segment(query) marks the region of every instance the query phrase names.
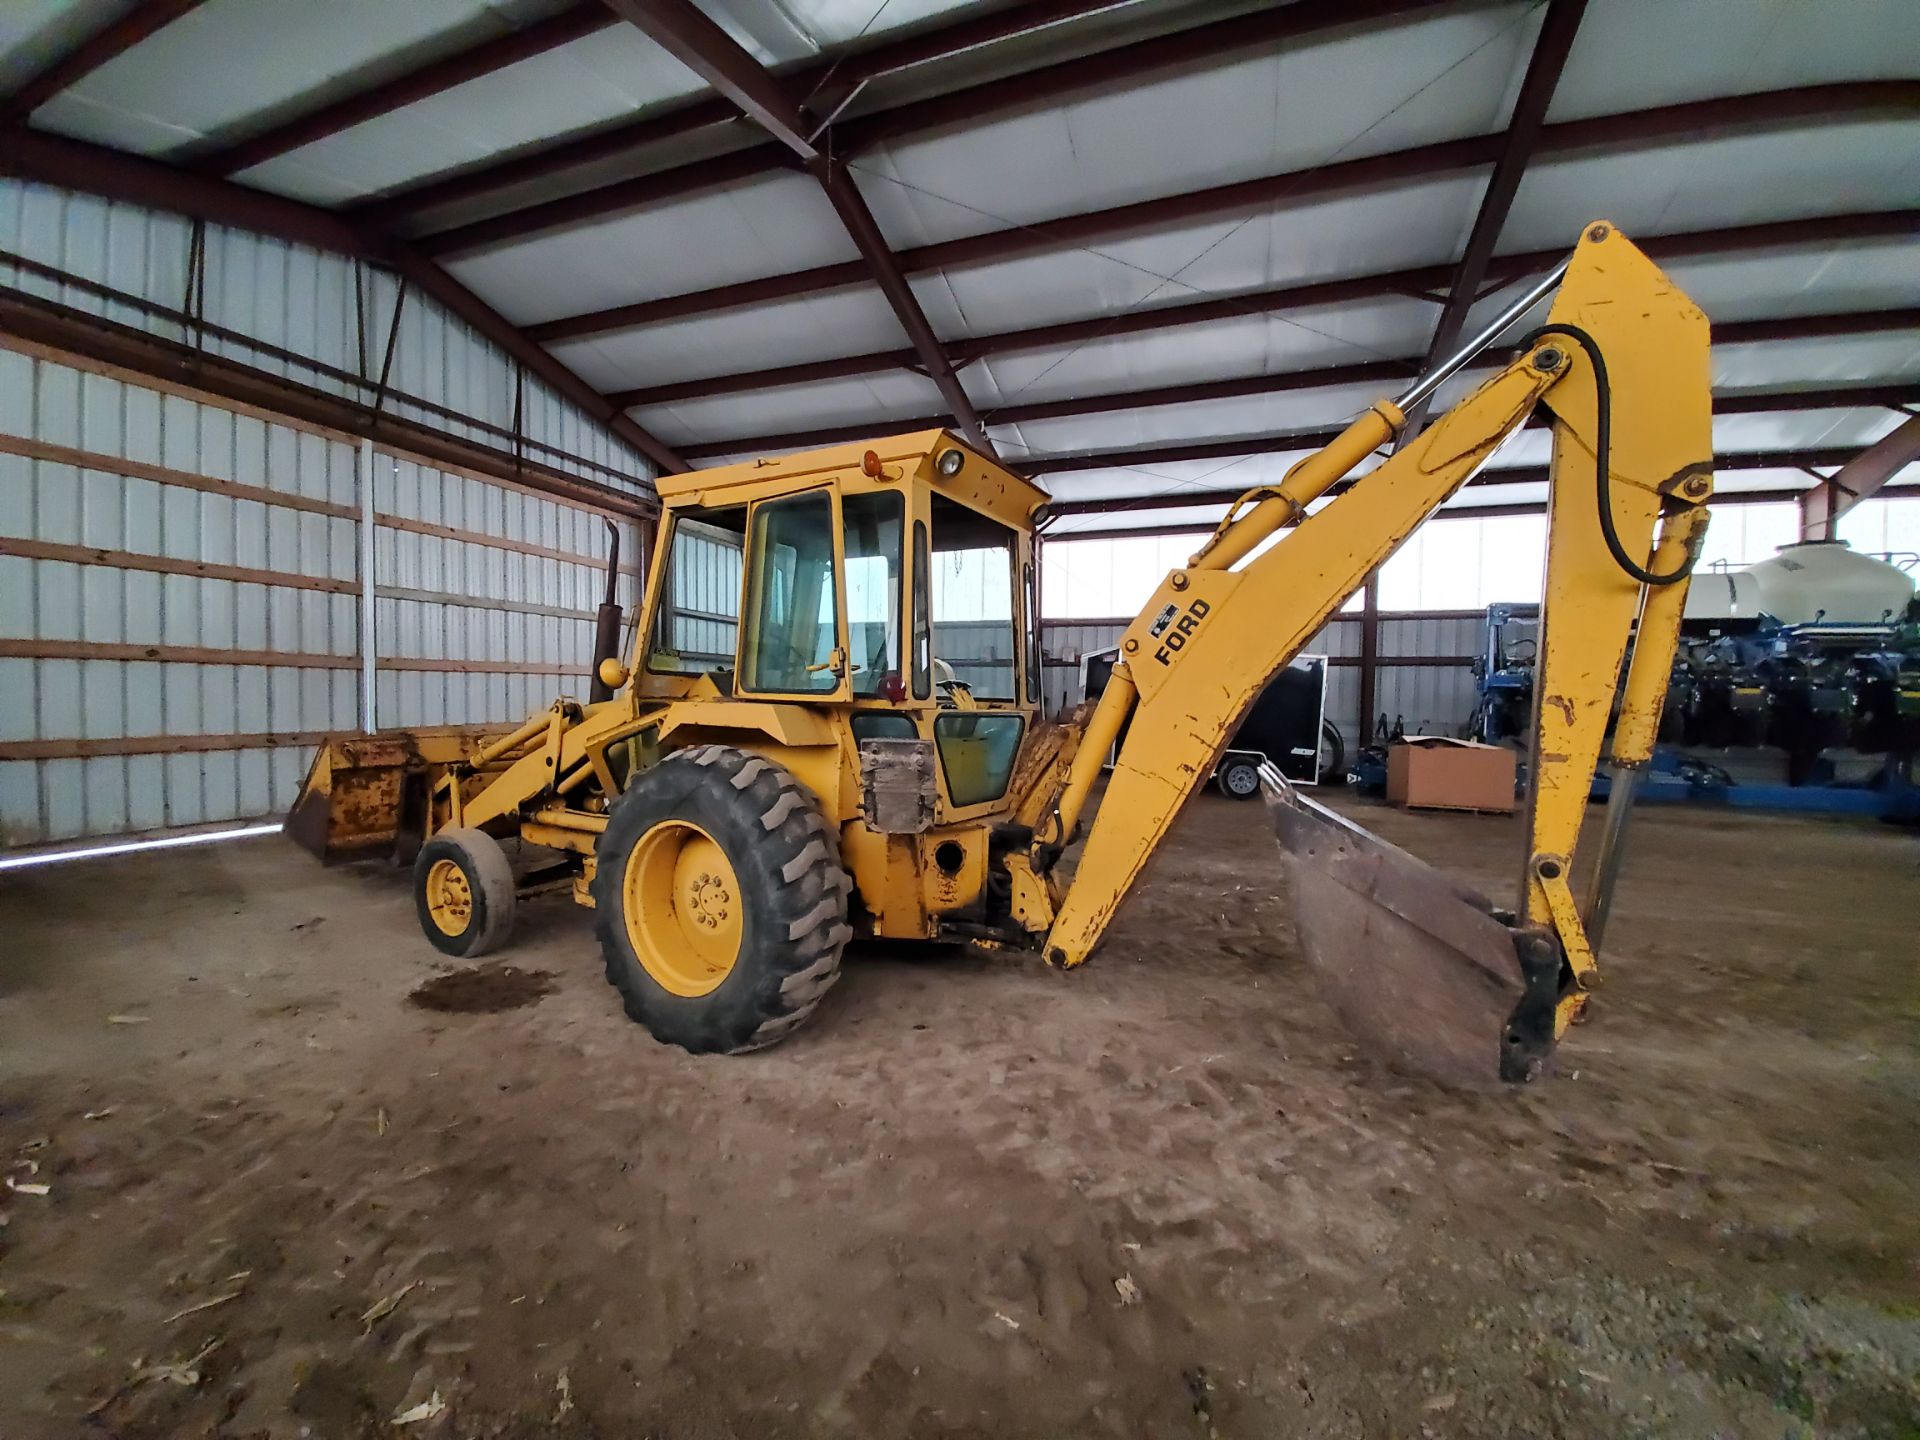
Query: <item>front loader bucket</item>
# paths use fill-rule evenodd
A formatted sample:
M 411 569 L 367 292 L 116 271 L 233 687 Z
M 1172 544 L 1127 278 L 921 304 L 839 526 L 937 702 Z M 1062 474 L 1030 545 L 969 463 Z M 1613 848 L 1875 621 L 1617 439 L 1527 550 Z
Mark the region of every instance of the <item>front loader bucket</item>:
M 1555 942 L 1538 932 L 1506 925 L 1486 898 L 1300 793 L 1270 765 L 1262 767 L 1264 797 L 1278 838 L 1302 953 L 1343 1023 L 1391 1068 L 1457 1088 L 1488 1088 L 1498 1080 L 1527 1081 L 1541 1072 L 1552 1050 L 1559 967 Z
M 447 766 L 469 758 L 493 732 L 457 728 L 329 737 L 319 748 L 284 825 L 285 834 L 325 863 L 383 857 L 410 864 L 425 835 L 430 785 Z
M 402 797 L 410 765 L 418 766 L 411 748 L 403 739 L 369 736 L 332 738 L 319 746 L 312 764 L 284 824 L 285 834 L 325 863 L 390 855 L 397 851 L 402 827 Z

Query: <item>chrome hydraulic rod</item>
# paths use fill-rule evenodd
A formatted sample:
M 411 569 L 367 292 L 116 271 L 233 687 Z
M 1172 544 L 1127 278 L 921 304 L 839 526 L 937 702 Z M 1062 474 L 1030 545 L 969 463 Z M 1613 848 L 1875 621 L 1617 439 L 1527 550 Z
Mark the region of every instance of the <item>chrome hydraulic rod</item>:
M 1350 474 L 1371 452 L 1401 433 L 1406 414 L 1490 345 L 1558 286 L 1572 260 L 1570 256 L 1548 272 L 1460 349 L 1416 380 L 1408 390 L 1391 402 L 1381 402 L 1361 414 L 1333 442 L 1292 468 L 1279 488 L 1269 491 L 1244 514 L 1231 515 L 1190 560 L 1190 569 L 1230 569 L 1277 530 L 1298 520 L 1308 505 Z
M 1602 945 L 1615 887 L 1625 856 L 1625 839 L 1643 769 L 1617 766 L 1612 770 L 1603 826 L 1583 917 L 1589 947 L 1597 953 Z
M 1571 263 L 1570 256 L 1555 266 L 1457 351 L 1422 375 L 1404 392 L 1394 399 L 1394 404 L 1403 414 L 1427 399 L 1445 382 L 1498 340 L 1508 328 L 1557 288 Z

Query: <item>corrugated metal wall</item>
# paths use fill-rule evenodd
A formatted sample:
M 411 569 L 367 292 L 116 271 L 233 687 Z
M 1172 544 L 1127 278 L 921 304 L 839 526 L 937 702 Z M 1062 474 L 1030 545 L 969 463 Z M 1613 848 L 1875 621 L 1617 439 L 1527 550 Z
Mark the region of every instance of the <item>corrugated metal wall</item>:
M 367 447 L 352 437 L 0 339 L 0 846 L 165 829 L 274 814 L 288 804 L 319 735 L 360 727 L 362 470 L 372 479 L 377 721 L 384 726 L 503 723 L 585 688 L 609 536 L 594 507 Z M 383 361 L 394 282 L 331 256 L 210 226 L 205 235 L 205 319 L 298 354 L 277 368 L 301 384 L 352 395 L 366 339 Z M 521 432 L 546 464 L 640 496 L 649 473 L 642 459 L 535 382 L 520 387 L 511 362 L 438 309 L 412 296 L 401 309 L 391 376 L 394 410 L 496 447 L 520 407 Z M 187 222 L 38 187 L 0 181 L 0 247 L 146 299 L 177 307 L 184 299 L 193 234 Z M 178 340 L 153 313 L 13 265 L 16 288 Z M 643 537 L 624 518 L 619 600 L 633 604 Z M 266 370 L 277 363 L 254 347 L 232 346 L 233 357 Z
M 595 608 L 602 596 L 609 538 L 602 519 L 580 507 L 376 452 L 374 470 L 377 659 L 384 671 L 376 687 L 378 725 L 383 728 L 494 723 L 522 718 L 563 691 L 579 693 L 591 659 Z M 622 525 L 623 569 L 615 594 L 624 607 L 635 603 L 640 538 L 632 525 Z
M 354 446 L 17 353 L 0 353 L 0 655 L 0 831 L 11 844 L 150 829 L 264 814 L 297 783 L 302 754 L 266 742 L 273 736 L 354 727 L 357 701 Z M 199 750 L 164 737 L 227 736 L 218 748 Z
M 174 340 L 192 339 L 178 323 L 10 261 L 15 256 L 177 311 L 188 308 L 190 275 L 204 296 L 203 320 L 300 357 L 299 361 L 208 334 L 205 349 L 339 396 L 362 396 L 353 378 L 380 374 L 400 290 L 394 277 L 335 255 L 220 226 L 204 226 L 202 278 L 194 269 L 195 227 L 189 220 L 40 185 L 0 179 L 0 277 L 13 288 Z M 449 313 L 416 294 L 401 303 L 390 375 L 390 410 L 464 438 L 497 445 L 517 427 L 544 463 L 606 483 L 642 482 L 652 474 L 647 463 L 597 422 L 535 381 L 520 385 L 514 362 Z
M 1377 708 L 1392 720 L 1402 720 L 1408 733 L 1461 734 L 1471 719 L 1477 698 L 1471 669 L 1465 664 L 1408 665 L 1388 663 L 1378 669 Z M 1381 659 L 1388 662 L 1414 657 L 1465 657 L 1477 654 L 1483 645 L 1485 629 L 1483 616 L 1450 614 L 1381 617 L 1379 651 Z M 1357 711 L 1357 671 L 1350 674 L 1354 690 L 1353 708 Z M 1349 622 L 1357 646 L 1359 621 Z
M 1432 615 L 1382 615 L 1375 704 L 1390 720 L 1401 719 L 1409 733 L 1459 734 L 1471 718 L 1475 697 L 1472 673 L 1462 659 L 1478 652 L 1484 629 L 1478 616 L 1448 612 Z M 1080 661 L 1085 654 L 1118 644 L 1126 621 L 1042 621 L 1047 713 L 1056 716 L 1079 702 L 1082 696 Z M 1329 657 L 1326 715 L 1339 727 L 1350 747 L 1361 732 L 1358 657 L 1360 652 L 1361 618 L 1346 613 L 1333 619 L 1307 646 L 1305 651 Z M 1433 664 L 1406 664 L 1407 659 L 1432 656 Z
M 686 662 L 698 666 L 731 661 L 736 649 L 742 580 L 742 555 L 738 538 L 721 529 L 681 523 L 676 529 L 676 558 L 671 570 L 670 614 L 666 622 L 672 647 Z
M 359 446 L 306 429 L 0 348 L 0 836 L 11 845 L 249 818 L 285 808 L 320 734 L 359 727 Z M 582 506 L 373 452 L 378 723 L 388 727 L 508 722 L 585 685 L 607 543 L 604 521 Z M 640 534 L 624 523 L 619 601 L 634 602 Z
M 275 813 L 288 802 L 320 733 L 357 729 L 360 698 L 359 449 L 353 442 L 42 359 L 0 349 L 0 837 L 12 844 L 168 828 Z M 374 452 L 377 702 L 382 726 L 495 723 L 518 719 L 562 692 L 583 691 L 608 540 L 601 517 L 580 506 Z M 640 535 L 624 523 L 620 601 L 634 602 Z
M 955 677 L 981 696 L 1010 694 L 1011 677 L 1015 673 L 1014 630 L 1012 620 L 974 620 L 968 621 L 936 622 L 933 627 L 933 653 L 953 668 Z

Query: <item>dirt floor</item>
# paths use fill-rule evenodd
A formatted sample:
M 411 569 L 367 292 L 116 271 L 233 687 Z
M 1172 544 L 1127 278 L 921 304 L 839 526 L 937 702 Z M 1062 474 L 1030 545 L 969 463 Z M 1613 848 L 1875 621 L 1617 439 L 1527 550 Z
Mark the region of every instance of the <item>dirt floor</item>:
M 1547 1084 L 1467 1097 L 1383 1076 L 1354 1051 L 1298 963 L 1260 806 L 1201 797 L 1093 965 L 1071 975 L 963 951 L 862 953 L 809 1028 L 768 1053 L 695 1060 L 629 1025 L 600 975 L 587 918 L 560 897 L 527 908 L 517 942 L 479 975 L 458 975 L 418 936 L 404 877 L 378 870 L 324 872 L 280 839 L 0 876 L 0 1436 L 893 1437 L 1902 1436 L 1920 1435 L 1920 942 L 1920 840 L 1868 825 L 1648 811 L 1615 909 L 1607 990 Z M 1506 893 L 1518 832 L 1506 819 L 1407 815 L 1344 802 L 1390 837 Z

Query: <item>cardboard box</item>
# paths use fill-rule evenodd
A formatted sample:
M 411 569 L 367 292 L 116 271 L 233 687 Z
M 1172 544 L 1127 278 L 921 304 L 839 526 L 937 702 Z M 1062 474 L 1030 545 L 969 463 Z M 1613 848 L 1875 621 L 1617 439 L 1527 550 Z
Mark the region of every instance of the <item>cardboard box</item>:
M 1414 736 L 1391 745 L 1388 757 L 1387 798 L 1393 803 L 1409 807 L 1470 810 L 1509 813 L 1515 809 L 1516 755 L 1511 749 L 1441 736 Z

